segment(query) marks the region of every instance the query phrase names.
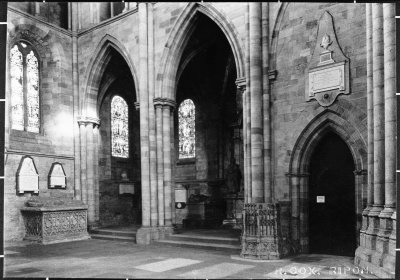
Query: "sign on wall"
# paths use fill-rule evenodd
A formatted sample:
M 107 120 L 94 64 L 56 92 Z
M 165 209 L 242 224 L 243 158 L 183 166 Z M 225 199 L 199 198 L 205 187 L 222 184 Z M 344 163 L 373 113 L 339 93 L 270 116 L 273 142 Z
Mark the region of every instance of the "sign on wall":
M 61 189 L 65 189 L 66 187 L 66 175 L 63 168 L 62 164 L 56 162 L 52 164 L 48 177 L 48 188 L 51 189 L 57 189 L 55 188 Z
M 23 194 L 25 192 L 31 192 L 38 193 L 39 191 L 39 176 L 34 162 L 32 158 L 28 156 L 24 156 L 21 160 L 19 167 L 17 171 L 17 185 L 16 189 L 19 194 Z

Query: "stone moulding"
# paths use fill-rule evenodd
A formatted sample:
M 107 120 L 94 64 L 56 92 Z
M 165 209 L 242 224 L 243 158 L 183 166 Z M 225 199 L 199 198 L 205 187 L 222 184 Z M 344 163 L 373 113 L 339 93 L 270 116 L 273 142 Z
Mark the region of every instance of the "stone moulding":
M 258 204 L 245 203 L 243 213 L 242 244 L 242 250 L 240 256 L 244 258 L 271 260 L 279 259 L 283 257 L 283 243 L 281 234 L 279 217 L 280 211 L 279 204 L 256 203 Z
M 51 205 L 45 202 L 35 204 L 38 206 L 30 207 L 25 207 L 21 208 L 25 226 L 25 235 L 24 240 L 32 241 L 44 244 L 48 244 L 87 239 L 90 238 L 87 231 L 87 206 L 79 203 L 64 204 L 61 200 Z M 36 205 L 31 203 L 27 205 Z

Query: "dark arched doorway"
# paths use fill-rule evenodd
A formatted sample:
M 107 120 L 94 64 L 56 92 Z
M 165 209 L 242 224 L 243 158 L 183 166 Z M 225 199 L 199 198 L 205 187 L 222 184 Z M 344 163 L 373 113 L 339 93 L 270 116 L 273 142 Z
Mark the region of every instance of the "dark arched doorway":
M 328 132 L 316 147 L 311 158 L 310 168 L 309 201 L 309 223 L 310 253 L 314 253 L 338 255 L 353 256 L 356 248 L 356 233 L 355 182 L 354 173 L 355 167 L 353 157 L 349 148 L 342 138 L 333 132 Z

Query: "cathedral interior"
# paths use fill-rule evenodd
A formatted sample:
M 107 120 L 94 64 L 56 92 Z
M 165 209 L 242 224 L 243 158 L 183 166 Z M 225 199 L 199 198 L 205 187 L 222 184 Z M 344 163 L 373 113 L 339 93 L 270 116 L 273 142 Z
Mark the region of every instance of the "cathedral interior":
M 167 242 L 185 231 L 194 231 L 204 238 L 211 232 L 234 236 L 241 258 L 275 260 L 298 254 L 321 254 L 352 257 L 355 266 L 369 268 L 376 277 L 394 278 L 396 235 L 396 146 L 395 4 L 368 3 L 168 2 L 7 2 L 6 93 L 5 135 L 4 242 L 27 241 L 48 244 L 95 238 L 108 230 L 124 228 L 135 234 L 135 243 L 144 245 Z

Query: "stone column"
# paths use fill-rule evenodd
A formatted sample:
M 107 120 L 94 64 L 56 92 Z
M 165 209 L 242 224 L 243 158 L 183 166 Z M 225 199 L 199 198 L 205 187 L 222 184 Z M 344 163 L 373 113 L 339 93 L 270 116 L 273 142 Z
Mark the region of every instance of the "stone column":
M 246 137 L 247 123 L 247 116 L 246 111 L 247 113 L 246 96 L 246 80 L 245 78 L 241 78 L 236 80 L 236 84 L 238 89 L 237 94 L 242 94 L 242 121 L 243 129 L 242 127 L 243 155 L 243 159 L 244 159 L 243 163 L 243 167 L 244 195 L 244 203 L 248 203 L 248 184 L 249 186 L 248 177 L 248 167 L 246 163 L 247 157 L 246 145 L 247 141 Z
M 156 128 L 157 150 L 157 177 L 158 199 L 157 203 L 158 207 L 158 226 L 163 228 L 164 224 L 164 184 L 163 182 L 164 176 L 163 145 L 163 114 L 162 110 L 163 104 L 163 98 L 156 98 L 153 103 L 156 109 Z
M 93 138 L 93 124 L 89 122 L 86 125 L 87 152 L 87 193 L 88 215 L 88 224 L 90 228 L 95 221 L 95 217 L 94 196 L 94 168 L 93 164 L 94 160 L 94 156 L 93 145 L 94 147 Z
M 99 224 L 100 217 L 99 216 L 99 124 L 94 124 L 93 133 L 93 140 L 94 146 L 93 144 L 94 154 L 94 163 L 93 161 L 94 169 L 94 202 L 95 216 L 95 220 L 96 224 Z
M 164 161 L 164 208 L 165 222 L 165 226 L 171 228 L 166 230 L 172 230 L 172 191 L 171 180 L 172 175 L 171 164 L 172 164 L 171 159 L 171 144 L 170 146 L 171 138 L 170 116 L 172 110 L 175 106 L 174 101 L 169 99 L 165 99 L 163 109 L 163 139 L 164 143 L 163 147 Z
M 68 4 L 71 6 L 70 13 L 71 13 L 72 45 L 72 64 L 73 68 L 72 72 L 73 92 L 74 119 L 77 121 L 78 116 L 79 112 L 79 78 L 78 71 L 79 73 L 78 60 L 78 42 L 77 38 L 78 22 L 78 2 L 72 2 Z M 82 200 L 81 181 L 81 148 L 79 134 L 80 136 L 80 125 L 75 123 L 74 128 L 74 154 L 75 158 L 74 165 L 74 181 L 75 185 L 74 196 L 76 200 Z
M 110 2 L 110 16 L 111 18 L 114 17 L 114 4 L 113 6 L 114 2 Z M 142 4 L 146 5 L 146 3 L 139 3 Z
M 386 218 L 390 218 L 395 210 L 396 204 L 396 114 L 397 110 L 396 101 L 396 59 L 395 55 L 396 51 L 395 14 L 395 7 L 394 3 L 383 4 L 384 32 L 384 78 L 385 118 L 385 154 L 384 158 L 385 166 L 385 209 L 382 211 L 380 216 Z
M 292 205 L 291 210 L 291 223 L 290 227 L 291 233 L 291 237 L 294 242 L 295 252 L 299 252 L 300 248 L 300 207 L 299 203 L 300 199 L 300 177 L 296 174 L 288 174 L 289 179 L 291 184 L 292 198 L 291 197 L 292 201 L 291 200 Z
M 385 133 L 384 132 L 385 145 L 384 160 L 385 164 L 384 203 L 384 210 L 379 214 L 380 220 L 380 230 L 378 234 L 377 251 L 382 254 L 381 260 L 383 268 L 388 269 L 394 272 L 394 267 L 395 261 L 394 252 L 395 248 L 389 243 L 393 243 L 392 237 L 393 225 L 392 215 L 395 217 L 394 213 L 396 209 L 396 118 L 397 111 L 396 100 L 396 62 L 395 55 L 396 51 L 395 14 L 395 7 L 394 3 L 381 4 L 383 5 L 383 31 L 384 53 L 384 111 Z
M 35 9 L 34 13 L 35 17 L 39 17 L 40 13 L 40 2 L 35 2 Z
M 88 202 L 87 191 L 87 187 L 86 180 L 87 182 L 86 174 L 87 168 L 86 163 L 86 151 L 87 147 L 86 138 L 86 123 L 83 119 L 78 119 L 79 128 L 80 148 L 80 175 L 81 195 L 81 199 L 87 206 Z
M 175 145 L 174 136 L 174 106 L 171 106 L 170 115 L 170 136 L 171 156 L 171 198 L 172 196 L 171 203 L 171 211 L 172 215 L 171 216 L 174 229 L 176 228 L 176 223 L 175 202 L 175 154 L 175 150 L 174 143 Z
M 72 2 L 68 2 L 68 30 L 71 30 L 72 28 L 72 21 L 71 23 L 72 19 Z
M 383 90 L 384 82 L 383 31 L 383 15 L 382 4 L 374 3 L 372 4 L 373 32 L 373 88 L 374 110 L 374 200 L 373 207 L 369 213 L 372 223 L 371 230 L 367 231 L 367 233 L 371 234 L 371 249 L 376 250 L 371 257 L 372 263 L 379 265 L 381 261 L 383 250 L 383 233 L 380 229 L 379 213 L 383 210 L 384 200 L 384 195 L 385 183 L 384 179 L 385 175 L 385 145 L 384 106 L 384 94 Z
M 368 159 L 367 201 L 367 205 L 362 214 L 362 226 L 360 230 L 360 244 L 355 253 L 355 264 L 359 265 L 362 260 L 369 262 L 371 261 L 371 256 L 375 247 L 377 229 L 375 229 L 376 225 L 376 216 L 370 216 L 370 212 L 373 206 L 374 198 L 374 107 L 373 62 L 373 34 L 372 11 L 372 4 L 368 3 L 366 5 L 366 48 L 367 70 L 367 111 L 368 145 L 368 149 L 367 153 Z
M 140 1 L 138 10 L 139 24 L 139 81 L 140 115 L 140 138 L 141 160 L 141 184 L 142 206 L 142 227 L 137 232 L 137 244 L 149 244 L 151 239 L 150 223 L 151 199 L 150 185 L 149 148 L 149 116 L 148 112 L 149 106 L 148 75 L 148 51 L 147 47 L 148 43 L 147 38 L 148 34 L 147 27 L 147 4 Z
M 309 219 L 308 209 L 309 201 L 309 174 L 303 173 L 305 174 L 298 174 L 299 180 L 299 199 L 300 221 L 300 247 L 301 253 L 309 253 L 309 227 L 308 223 Z
M 260 203 L 264 202 L 264 196 L 263 151 L 263 144 L 262 105 L 262 91 L 261 54 L 261 3 L 255 2 L 251 2 L 249 8 L 249 20 L 250 42 L 250 81 L 251 99 L 250 103 L 251 115 L 251 157 L 252 189 L 252 203 Z
M 77 7 L 78 13 L 78 30 L 82 29 L 82 10 L 80 6 L 82 4 L 78 2 L 77 5 L 78 3 Z
M 266 203 L 272 203 L 272 182 L 271 178 L 272 174 L 271 161 L 271 122 L 270 101 L 269 78 L 269 9 L 269 2 L 262 2 L 262 73 L 263 89 L 262 93 L 263 109 L 263 138 L 264 142 L 263 145 L 264 171 L 264 179 L 263 177 L 264 185 L 264 198 Z
M 251 129 L 250 106 L 251 97 L 250 94 L 250 42 L 249 19 L 249 3 L 248 5 L 248 9 L 245 16 L 246 32 L 247 36 L 246 37 L 246 82 L 245 91 L 243 95 L 243 102 L 245 110 L 244 113 L 246 121 L 246 129 L 244 132 L 244 148 L 246 157 L 245 160 L 245 164 L 247 172 L 247 185 L 246 187 L 247 191 L 245 195 L 247 198 L 247 203 L 252 203 L 252 180 L 251 157 Z
M 377 217 L 383 209 L 384 199 L 384 159 L 384 110 L 384 94 L 382 89 L 384 85 L 383 74 L 383 31 L 382 8 L 382 4 L 373 3 L 372 6 L 373 30 L 373 100 L 374 106 L 373 110 L 374 128 L 374 198 L 373 207 L 370 212 L 370 216 Z
M 148 61 L 148 74 L 149 106 L 148 108 L 149 112 L 149 144 L 150 160 L 149 164 L 150 172 L 150 180 L 151 202 L 151 227 L 157 227 L 158 219 L 158 209 L 157 202 L 158 204 L 157 185 L 157 162 L 156 147 L 154 106 L 153 101 L 155 93 L 154 78 L 154 39 L 153 16 L 153 6 L 152 2 L 147 4 L 148 14 L 147 22 L 148 30 Z
M 367 109 L 368 117 L 367 115 L 368 135 L 368 180 L 367 203 L 367 207 L 364 211 L 363 215 L 367 215 L 371 209 L 373 204 L 374 187 L 373 182 L 374 184 L 374 122 L 373 115 L 374 111 L 373 102 L 373 64 L 372 41 L 372 17 L 371 4 L 367 2 L 366 6 L 366 10 L 367 40 L 366 44 L 367 52 Z M 365 225 L 368 226 L 368 220 Z
M 124 13 L 125 12 L 129 10 L 129 2 L 124 2 L 124 8 L 122 12 Z

